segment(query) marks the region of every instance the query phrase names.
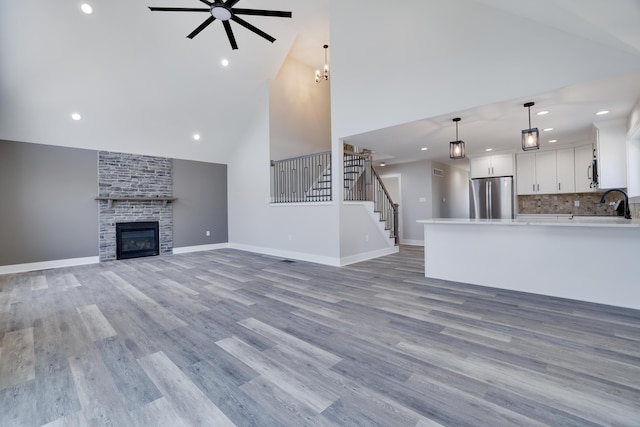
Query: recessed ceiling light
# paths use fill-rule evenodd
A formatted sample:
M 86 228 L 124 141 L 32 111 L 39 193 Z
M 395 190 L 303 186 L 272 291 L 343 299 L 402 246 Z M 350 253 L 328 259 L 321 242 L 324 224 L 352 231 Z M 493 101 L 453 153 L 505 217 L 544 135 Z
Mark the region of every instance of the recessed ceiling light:
M 223 59 L 221 60 L 221 64 L 223 67 L 227 67 L 229 64 L 229 63 L 228 59 Z
M 380 165 L 382 167 L 386 166 L 386 163 L 385 162 L 381 162 Z
M 84 12 L 86 14 L 91 14 L 93 13 L 93 9 L 92 6 L 86 3 L 82 3 L 80 7 L 83 13 Z
M 545 110 L 541 111 L 540 111 L 535 114 L 539 115 L 544 115 L 549 114 L 549 111 Z
M 193 139 L 197 141 L 200 140 L 201 136 L 198 134 L 194 134 L 193 137 Z
M 552 128 L 546 128 L 542 130 L 546 132 L 548 131 L 552 131 L 554 129 Z
M 78 113 L 72 113 L 71 116 L 72 119 L 76 121 L 78 121 L 82 119 L 82 116 Z
M 486 148 L 485 151 L 488 152 L 493 151 L 493 149 L 491 148 Z
M 423 147 L 422 146 L 421 151 L 427 151 L 428 149 L 428 147 Z
M 555 139 L 547 141 L 550 143 L 555 143 L 558 141 Z
M 603 111 L 599 111 L 594 114 L 596 115 L 604 115 L 609 113 L 609 111 L 607 110 L 601 110 Z

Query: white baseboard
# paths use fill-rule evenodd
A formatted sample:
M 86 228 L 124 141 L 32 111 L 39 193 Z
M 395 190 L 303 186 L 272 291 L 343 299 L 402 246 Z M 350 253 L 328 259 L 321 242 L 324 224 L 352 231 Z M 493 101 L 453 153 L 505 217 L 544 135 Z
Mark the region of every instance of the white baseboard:
M 399 252 L 399 246 L 392 246 L 394 247 L 385 248 L 369 252 L 341 258 L 340 261 L 340 266 L 344 266 L 355 263 L 383 256 L 388 255 Z
M 230 247 L 229 242 L 226 243 L 212 244 L 183 247 L 173 248 L 173 254 L 181 254 L 195 252 L 213 250 L 221 249 Z
M 401 239 L 400 243 L 403 245 L 420 246 L 424 247 L 424 240 L 417 240 L 405 239 Z
M 56 268 L 66 267 L 99 263 L 99 256 L 88 257 L 68 259 L 29 263 L 12 265 L 0 266 L 0 274 L 8 274 L 42 270 Z
M 255 246 L 235 243 L 229 243 L 229 248 L 262 254 L 287 259 L 291 259 L 310 262 L 337 267 L 341 265 L 340 259 L 332 257 L 317 255 L 306 253 L 269 248 Z

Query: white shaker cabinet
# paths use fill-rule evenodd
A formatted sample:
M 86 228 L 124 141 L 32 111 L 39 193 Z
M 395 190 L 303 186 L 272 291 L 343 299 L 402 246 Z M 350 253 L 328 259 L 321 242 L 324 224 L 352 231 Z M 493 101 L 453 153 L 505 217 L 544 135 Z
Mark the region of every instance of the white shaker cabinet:
M 479 157 L 470 159 L 471 178 L 495 177 L 504 176 L 514 176 L 513 154 L 503 154 L 501 155 L 496 155 Z
M 575 180 L 574 148 L 569 148 L 565 149 L 556 150 L 556 166 L 557 188 L 557 193 L 573 193 L 576 191 Z
M 556 160 L 556 151 L 545 151 L 534 153 L 518 154 L 516 158 L 517 164 L 517 193 L 520 195 L 543 194 L 548 194 L 557 193 Z
M 623 188 L 627 186 L 626 138 L 626 127 L 624 121 L 609 121 L 611 122 L 594 123 L 594 137 L 597 151 L 598 169 L 598 186 L 600 189 Z
M 536 187 L 535 158 L 534 152 L 529 154 L 518 154 L 516 157 L 516 179 L 517 183 L 516 187 L 518 195 L 526 195 L 537 194 Z
M 575 147 L 574 151 L 575 155 L 575 190 L 577 193 L 590 192 L 596 191 L 597 187 L 593 185 L 593 173 L 594 175 L 593 167 L 594 151 L 593 146 L 590 144 L 582 146 Z

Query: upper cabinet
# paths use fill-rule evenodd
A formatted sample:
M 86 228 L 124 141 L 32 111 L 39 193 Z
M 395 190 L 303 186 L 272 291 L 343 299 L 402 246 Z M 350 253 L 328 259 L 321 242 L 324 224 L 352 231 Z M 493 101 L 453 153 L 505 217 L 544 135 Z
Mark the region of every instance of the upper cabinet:
M 517 194 L 521 195 L 542 194 L 571 193 L 575 191 L 574 163 L 574 155 L 573 148 L 567 149 L 518 154 L 516 157 L 517 163 Z
M 596 148 L 597 155 L 598 181 L 600 189 L 623 188 L 627 186 L 626 134 L 626 125 L 624 121 L 611 121 L 607 122 L 594 123 L 593 132 L 593 137 Z
M 474 158 L 470 158 L 470 172 L 471 178 L 497 177 L 502 176 L 514 176 L 514 163 L 512 154 L 502 154 L 500 155 L 493 155 Z
M 568 148 L 564 149 L 556 150 L 556 167 L 557 189 L 557 193 L 572 193 L 576 191 L 575 172 L 574 148 Z
M 575 148 L 575 190 L 577 193 L 590 192 L 596 191 L 597 187 L 594 183 L 597 179 L 594 175 L 593 166 L 594 168 L 594 151 L 593 146 L 590 144 Z

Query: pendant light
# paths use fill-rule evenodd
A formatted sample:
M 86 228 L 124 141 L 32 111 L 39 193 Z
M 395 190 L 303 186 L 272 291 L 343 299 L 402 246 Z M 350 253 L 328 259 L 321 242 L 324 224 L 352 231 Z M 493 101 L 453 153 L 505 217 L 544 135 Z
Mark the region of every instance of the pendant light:
M 458 122 L 461 121 L 461 118 L 455 118 L 451 120 L 456 123 L 456 141 L 450 141 L 450 159 L 465 159 L 465 142 L 458 139 Z
M 522 151 L 536 150 L 540 148 L 539 137 L 539 132 L 537 128 L 532 128 L 531 125 L 530 108 L 536 104 L 533 102 L 528 102 L 524 104 L 524 108 L 528 108 L 529 122 L 529 128 L 522 131 Z
M 329 80 L 329 67 L 327 57 L 327 50 L 329 46 L 326 43 L 323 47 L 325 51 L 325 61 L 323 71 L 322 73 L 320 70 L 316 70 L 315 75 L 315 79 L 316 83 L 321 83 L 319 82 L 323 80 L 321 79 L 328 80 Z

